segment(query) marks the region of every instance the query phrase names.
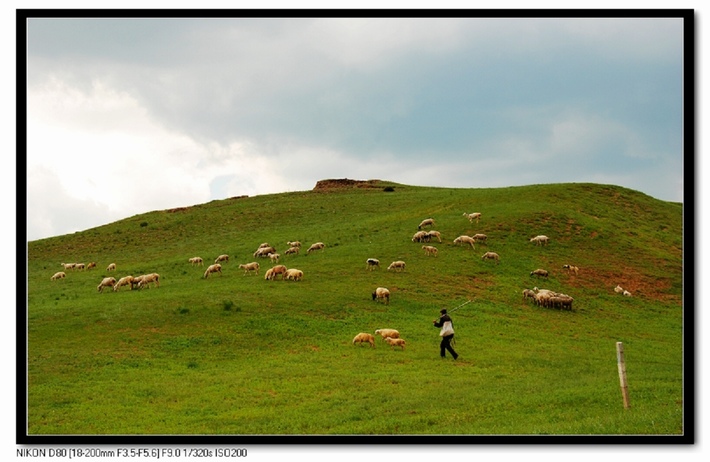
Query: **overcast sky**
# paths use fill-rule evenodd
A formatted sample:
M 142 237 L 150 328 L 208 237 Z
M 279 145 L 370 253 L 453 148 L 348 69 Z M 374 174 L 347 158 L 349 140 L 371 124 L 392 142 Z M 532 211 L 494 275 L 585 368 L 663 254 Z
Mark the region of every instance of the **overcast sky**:
M 187 206 L 230 197 L 312 189 L 318 180 L 329 178 L 384 179 L 407 184 L 474 188 L 569 182 L 592 182 L 624 186 L 666 201 L 683 201 L 683 130 L 682 107 L 683 24 L 680 18 L 588 19 L 367 18 L 199 19 L 53 19 L 31 19 L 28 26 L 27 143 L 27 220 L 29 240 L 80 231 L 148 211 Z

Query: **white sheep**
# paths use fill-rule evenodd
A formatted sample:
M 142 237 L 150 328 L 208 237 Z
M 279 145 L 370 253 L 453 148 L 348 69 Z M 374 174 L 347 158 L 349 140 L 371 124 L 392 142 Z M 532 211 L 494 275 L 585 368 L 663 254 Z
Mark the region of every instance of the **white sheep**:
M 91 262 L 87 265 L 86 269 L 88 270 L 96 267 L 97 265 L 97 263 L 95 262 Z
M 482 215 L 480 212 L 474 212 L 474 213 L 467 214 L 469 213 L 463 213 L 463 217 L 464 215 L 470 221 L 468 222 L 472 223 L 474 219 L 478 223 Z
M 428 242 L 430 241 L 430 237 L 428 232 L 424 231 L 419 231 L 414 234 L 412 238 L 412 242 Z
M 105 277 L 97 287 L 97 292 L 102 293 L 104 288 L 107 287 L 112 287 L 116 283 L 116 279 L 112 277 Z
M 487 241 L 487 235 L 485 234 L 478 233 L 472 236 L 472 238 L 476 241 Z
M 628 290 L 624 290 L 622 294 L 624 296 L 631 297 L 632 295 Z
M 325 244 L 321 242 L 317 242 L 317 243 L 312 244 L 307 251 L 307 254 L 309 254 L 314 251 L 319 250 L 321 250 L 325 248 Z
M 418 226 L 418 228 L 420 231 L 423 227 L 428 226 L 432 226 L 436 223 L 435 222 L 433 218 L 426 218 L 428 219 L 424 219 Z
M 457 237 L 453 242 L 458 245 L 461 244 L 468 244 L 473 248 L 471 249 L 475 249 L 475 240 L 470 236 L 464 235 L 460 235 L 462 236 Z
M 85 264 L 83 263 L 76 263 L 74 268 L 80 270 L 84 270 L 85 268 Z
M 265 277 L 266 280 L 276 279 L 276 276 L 281 275 L 281 278 L 284 279 L 285 274 L 288 268 L 284 265 L 277 265 L 267 270 Z
M 303 277 L 303 271 L 298 269 L 292 268 L 290 268 L 285 271 L 283 279 L 286 280 L 301 281 Z
M 438 256 L 438 250 L 436 247 L 427 245 L 423 245 L 422 248 L 424 251 L 426 256 Z
M 113 287 L 113 292 L 119 291 L 120 287 L 125 286 L 130 286 L 132 290 L 133 275 L 129 275 L 119 279 Z
M 258 275 L 260 268 L 260 266 L 258 262 L 249 262 L 251 263 L 241 264 L 239 266 L 240 269 L 244 269 L 244 276 L 248 273 L 252 272 Z
M 210 274 L 215 273 L 220 273 L 221 276 L 222 274 L 222 268 L 221 264 L 213 264 L 209 266 L 208 266 L 204 273 L 203 278 L 208 278 Z
M 494 260 L 498 265 L 500 262 L 500 256 L 495 252 L 489 252 L 491 251 L 484 253 L 482 256 L 482 260 L 488 260 L 486 259 Z
M 535 296 L 536 294 L 533 290 L 527 289 L 525 289 L 522 291 L 523 299 L 528 299 L 535 300 Z
M 406 270 L 405 269 L 406 263 L 403 261 L 393 261 L 387 268 L 389 272 L 389 270 L 393 270 L 398 272 Z
M 226 254 L 222 254 L 217 257 L 214 262 L 215 264 L 221 262 L 228 262 L 229 260 L 229 256 Z
M 546 270 L 538 268 L 538 269 L 533 270 L 530 274 L 530 276 L 533 276 L 534 275 L 538 277 L 543 277 L 547 278 L 549 276 L 549 272 Z
M 145 276 L 146 275 L 139 275 L 141 276 L 134 277 L 131 282 L 131 290 L 133 290 L 139 287 L 140 282 L 142 281 Z
M 265 243 L 260 244 L 258 248 L 260 249 L 263 248 L 271 247 L 271 245 L 267 242 L 263 242 Z
M 386 288 L 382 287 L 378 287 L 372 294 L 372 300 L 377 301 L 384 300 L 385 304 L 389 304 L 390 296 L 390 291 Z
M 141 289 L 144 287 L 150 288 L 150 283 L 152 283 L 159 288 L 160 286 L 159 280 L 160 276 L 158 273 L 151 273 L 149 274 L 143 275 L 141 279 L 138 284 L 138 288 Z
M 389 328 L 384 328 L 386 329 L 379 329 L 375 331 L 375 335 L 379 335 L 381 336 L 384 341 L 388 338 L 399 338 L 400 334 L 398 330 Z
M 548 236 L 543 235 L 539 235 L 530 239 L 530 242 L 535 242 L 537 246 L 538 245 L 547 245 L 549 240 Z
M 393 350 L 396 346 L 400 346 L 403 351 L 406 343 L 405 340 L 401 338 L 396 338 L 388 337 L 384 339 L 392 348 Z
M 300 247 L 298 246 L 290 246 L 284 253 L 285 255 L 298 254 L 299 254 L 300 251 Z
M 65 270 L 73 270 L 76 264 L 74 263 L 68 263 L 70 264 L 65 263 L 61 263 L 61 264 Z
M 276 253 L 276 249 L 275 248 L 271 246 L 266 246 L 268 247 L 261 247 L 256 250 L 253 255 L 255 257 L 260 257 L 264 258 L 269 256 L 268 255 L 272 253 Z
M 436 237 L 441 244 L 442 241 L 441 234 L 439 231 L 433 230 L 427 232 L 427 237 L 428 241 L 430 241 L 432 237 Z
M 570 274 L 573 273 L 576 275 L 577 275 L 579 271 L 579 267 L 567 264 L 565 265 L 563 265 L 563 269 L 566 269 Z
M 194 266 L 204 266 L 204 262 L 202 258 L 200 257 L 193 257 L 188 260 L 189 264 L 190 263 Z
M 66 277 L 66 273 L 64 272 L 57 272 L 49 279 L 53 281 L 55 280 L 62 279 L 63 279 Z
M 276 253 L 270 253 L 266 256 L 271 260 L 272 263 L 278 263 L 278 262 L 280 258 L 280 254 Z
M 617 293 L 621 293 L 625 290 L 619 285 L 617 285 L 614 289 L 615 292 Z
M 352 343 L 355 344 L 369 343 L 373 349 L 375 346 L 375 342 L 374 337 L 372 334 L 366 333 L 358 333 L 353 339 Z
M 112 271 L 116 270 L 116 264 L 114 263 L 110 263 L 107 267 L 106 271 Z
M 379 268 L 380 262 L 378 259 L 372 258 L 368 258 L 367 261 L 367 269 L 371 271 L 375 269 Z
M 292 242 L 287 242 L 287 244 L 289 247 L 293 247 L 300 248 L 301 246 L 301 242 L 299 241 L 294 241 Z

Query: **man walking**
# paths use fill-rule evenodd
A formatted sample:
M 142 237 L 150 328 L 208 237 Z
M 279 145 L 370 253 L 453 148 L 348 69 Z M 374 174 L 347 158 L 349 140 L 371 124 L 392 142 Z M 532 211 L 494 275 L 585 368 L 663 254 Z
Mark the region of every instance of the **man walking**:
M 459 356 L 450 344 L 454 337 L 454 333 L 453 324 L 451 318 L 447 313 L 447 309 L 441 309 L 440 311 L 441 315 L 439 319 L 432 322 L 435 327 L 441 327 L 440 335 L 442 338 L 440 346 L 440 355 L 444 359 L 447 349 L 455 361 Z

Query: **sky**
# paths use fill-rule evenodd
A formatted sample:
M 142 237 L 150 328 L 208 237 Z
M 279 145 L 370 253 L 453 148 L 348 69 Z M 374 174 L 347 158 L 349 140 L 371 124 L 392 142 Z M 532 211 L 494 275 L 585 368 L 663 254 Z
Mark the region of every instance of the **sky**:
M 27 239 L 32 240 L 76 232 L 145 212 L 192 205 L 235 196 L 311 190 L 318 180 L 331 178 L 380 179 L 422 186 L 485 188 L 547 183 L 588 182 L 621 185 L 667 201 L 683 202 L 683 24 L 680 18 L 429 18 L 415 18 L 297 18 L 31 18 L 28 23 L 27 72 Z

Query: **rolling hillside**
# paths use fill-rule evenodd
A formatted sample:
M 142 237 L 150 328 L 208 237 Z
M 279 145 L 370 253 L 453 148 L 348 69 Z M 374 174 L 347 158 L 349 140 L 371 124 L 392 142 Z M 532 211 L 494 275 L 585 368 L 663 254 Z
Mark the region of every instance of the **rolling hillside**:
M 478 434 L 683 434 L 683 249 L 682 204 L 661 201 L 622 187 L 593 184 L 560 184 L 488 189 L 430 188 L 381 181 L 323 180 L 311 191 L 234 198 L 139 215 L 78 233 L 28 243 L 28 430 L 30 434 Z M 304 271 L 303 281 L 266 281 L 262 276 L 271 263 L 262 258 L 260 276 L 246 275 L 237 265 L 257 260 L 252 255 L 263 241 L 276 247 L 282 264 Z M 438 357 L 438 330 L 430 325 L 441 307 L 453 308 L 468 300 L 474 301 L 454 314 L 459 361 Z M 160 288 L 96 292 L 102 278 L 151 273 L 160 273 Z M 521 290 L 538 286 L 573 296 L 572 312 L 539 307 L 522 299 Z M 408 343 L 403 351 L 378 342 L 376 348 L 351 345 L 353 335 L 385 327 L 397 328 Z M 622 409 L 614 347 L 619 340 L 626 346 L 632 409 Z M 423 218 L 433 218 L 443 240 L 429 243 L 438 248 L 438 257 L 427 256 L 412 238 Z M 205 267 L 190 266 L 187 259 L 200 255 L 208 265 L 221 253 L 231 256 L 220 274 L 202 278 Z M 98 266 L 88 271 L 68 271 L 65 280 L 49 281 L 65 262 L 93 262 Z M 479 233 L 489 237 L 473 249 L 453 244 L 454 237 Z M 374 302 L 371 294 L 378 285 L 391 289 L 390 305 Z M 303 242 L 299 255 L 284 255 L 287 240 Z M 541 233 L 550 237 L 549 246 L 536 246 L 528 240 Z M 487 250 L 500 254 L 500 265 L 480 259 Z M 407 262 L 404 272 L 386 271 L 395 259 Z M 549 279 L 529 276 L 536 267 L 549 270 Z M 368 257 L 381 260 L 380 270 L 366 270 Z M 468 222 L 463 213 L 482 212 L 481 222 Z M 320 240 L 326 249 L 308 254 L 305 248 Z M 562 270 L 566 263 L 581 268 L 576 277 Z M 618 283 L 634 296 L 623 297 L 612 290 Z M 105 267 L 114 261 L 118 269 L 110 274 Z

